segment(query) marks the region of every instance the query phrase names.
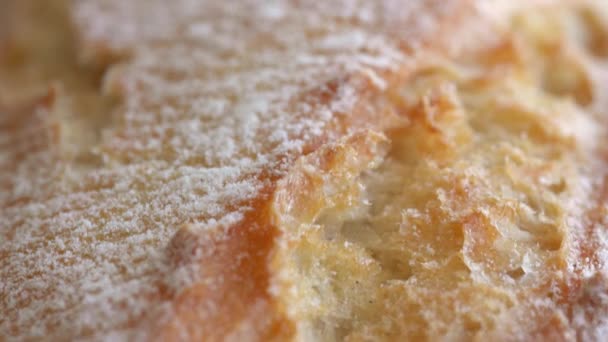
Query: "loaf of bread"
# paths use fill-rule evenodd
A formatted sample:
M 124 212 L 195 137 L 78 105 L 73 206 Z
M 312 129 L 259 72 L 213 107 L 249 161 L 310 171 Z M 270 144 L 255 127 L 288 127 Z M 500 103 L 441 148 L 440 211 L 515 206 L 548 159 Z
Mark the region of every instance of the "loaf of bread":
M 146 0 L 0 0 L 0 341 L 505 341 L 602 341 L 608 339 L 608 12 L 605 0 L 390 0 L 274 1 Z

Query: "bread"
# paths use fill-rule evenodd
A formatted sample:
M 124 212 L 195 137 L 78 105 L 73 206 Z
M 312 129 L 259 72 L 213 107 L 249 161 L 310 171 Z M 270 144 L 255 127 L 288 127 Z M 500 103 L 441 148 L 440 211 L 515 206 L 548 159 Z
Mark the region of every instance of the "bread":
M 603 1 L 452 0 L 310 1 L 79 0 L 2 0 L 0 30 L 0 340 L 156 340 L 160 341 L 277 340 L 326 341 L 402 340 L 599 341 L 608 337 L 608 314 L 606 142 L 608 67 L 608 18 Z

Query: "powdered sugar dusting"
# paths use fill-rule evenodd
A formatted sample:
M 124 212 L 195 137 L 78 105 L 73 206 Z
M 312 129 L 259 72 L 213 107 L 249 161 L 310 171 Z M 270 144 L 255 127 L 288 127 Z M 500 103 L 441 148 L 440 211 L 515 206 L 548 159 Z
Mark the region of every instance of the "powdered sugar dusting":
M 55 170 L 52 177 L 43 172 L 33 175 L 14 170 L 1 176 L 12 181 L 17 173 L 42 185 L 31 188 L 21 181 L 10 183 L 7 196 L 0 197 L 0 256 L 3 261 L 0 330 L 10 336 L 28 338 L 121 337 L 127 327 L 133 327 L 153 306 L 161 306 L 158 283 L 167 274 L 165 247 L 178 229 L 188 223 L 197 224 L 201 230 L 226 229 L 240 221 L 269 179 L 259 176 L 265 170 L 279 177 L 311 140 L 323 138 L 335 112 L 349 113 L 356 102 L 357 91 L 346 82 L 329 100 L 315 101 L 305 95 L 322 88 L 325 83 L 354 74 L 363 74 L 381 89 L 386 83 L 377 72 L 399 67 L 408 61 L 401 44 L 412 44 L 437 30 L 442 8 L 457 8 L 461 1 L 402 2 L 396 1 L 375 2 L 346 0 L 333 3 L 278 1 L 147 1 L 94 0 L 74 2 L 73 12 L 85 62 L 96 61 L 106 54 L 127 55 L 131 58 L 107 71 L 104 89 L 122 99 L 111 125 L 93 151 L 102 164 L 84 172 L 58 158 L 44 165 L 30 159 L 11 162 L 20 170 Z M 165 279 L 177 293 L 189 282 L 202 280 Z M 4 135 L 25 137 L 27 125 L 22 129 L 3 130 Z M 16 153 L 13 145 L 1 144 L 1 155 Z M 24 195 L 28 201 L 14 202 L 8 198 Z M 173 278 L 187 272 L 177 271 L 171 273 Z

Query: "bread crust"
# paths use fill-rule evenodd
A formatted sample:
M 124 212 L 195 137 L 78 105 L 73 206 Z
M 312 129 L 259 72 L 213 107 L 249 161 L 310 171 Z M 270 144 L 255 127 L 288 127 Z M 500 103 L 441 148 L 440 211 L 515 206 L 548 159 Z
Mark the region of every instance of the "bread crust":
M 510 31 L 512 14 L 539 6 L 568 7 L 553 1 L 497 1 L 493 6 L 481 1 L 338 1 L 329 3 L 280 1 L 272 6 L 258 2 L 137 1 L 91 0 L 74 2 L 57 0 L 40 5 L 33 1 L 9 1 L 14 17 L 12 33 L 23 29 L 22 22 L 37 22 L 27 34 L 37 39 L 21 41 L 17 33 L 10 34 L 1 56 L 30 56 L 26 63 L 0 57 L 0 133 L 7 138 L 0 147 L 5 166 L 0 173 L 0 217 L 0 278 L 5 279 L 0 296 L 0 337 L 23 339 L 103 339 L 179 341 L 334 339 L 340 335 L 318 333 L 310 322 L 317 318 L 303 307 L 315 296 L 299 293 L 300 271 L 291 264 L 294 248 L 304 240 L 300 225 L 316 224 L 323 211 L 356 207 L 364 178 L 392 159 L 403 133 L 433 132 L 419 137 L 419 147 L 441 163 L 451 164 L 450 153 L 469 138 L 444 134 L 440 115 L 448 116 L 461 100 L 444 88 L 423 96 L 428 102 L 417 107 L 400 90 L 425 79 L 420 75 L 449 61 L 475 61 L 502 78 L 500 65 L 515 69 L 527 63 Z M 556 305 L 536 306 L 505 293 L 505 301 L 519 303 L 505 316 L 509 323 L 468 336 L 474 325 L 459 335 L 407 335 L 399 336 L 452 339 L 479 338 L 600 339 L 606 307 L 601 240 L 606 195 L 602 192 L 587 203 L 587 213 L 578 218 L 585 226 L 564 239 L 558 268 L 573 278 L 554 282 L 566 293 Z M 552 140 L 563 154 L 586 155 L 575 162 L 586 163 L 590 156 L 604 160 L 598 144 L 588 145 L 549 116 L 539 120 L 543 146 Z M 578 93 L 566 86 L 547 90 L 597 108 L 593 122 L 599 125 L 605 106 L 596 94 L 605 81 L 576 76 Z M 371 323 L 345 336 L 351 339 L 386 338 L 386 331 Z M 483 215 L 470 214 L 463 230 L 486 238 L 487 228 Z M 54 8 L 53 18 L 70 18 L 71 25 L 45 37 L 48 27 L 61 27 L 57 22 L 43 23 L 45 8 Z M 589 183 L 604 184 L 602 160 L 587 169 Z M 436 73 L 456 85 L 450 73 L 467 75 L 467 65 Z M 56 39 L 61 49 L 40 47 L 41 39 Z M 490 74 L 461 87 L 496 82 Z M 577 71 L 579 57 L 565 57 L 566 67 Z M 604 141 L 604 134 L 589 130 L 588 135 Z M 386 319 L 399 317 L 398 306 Z M 333 247 L 320 248 L 320 258 Z M 513 329 L 528 327 L 514 336 Z M 488 299 L 496 294 L 488 286 Z

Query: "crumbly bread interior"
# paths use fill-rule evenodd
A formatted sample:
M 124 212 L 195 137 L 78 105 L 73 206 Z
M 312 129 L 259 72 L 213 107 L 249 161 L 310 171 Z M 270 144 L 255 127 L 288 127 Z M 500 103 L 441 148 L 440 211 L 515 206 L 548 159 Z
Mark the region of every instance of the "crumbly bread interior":
M 318 203 L 306 217 L 299 217 L 279 204 L 275 208 L 287 240 L 275 261 L 281 268 L 279 279 L 285 284 L 285 306 L 296 323 L 301 341 L 438 340 L 599 340 L 606 334 L 607 280 L 602 270 L 605 247 L 605 146 L 606 104 L 600 70 L 608 63 L 608 21 L 592 8 L 575 6 L 516 15 L 502 41 L 492 48 L 449 61 L 435 61 L 415 72 L 406 83 L 387 92 L 405 120 L 401 126 L 387 132 L 389 148 L 385 158 L 360 168 L 348 168 L 348 162 L 341 161 L 343 172 L 308 165 L 308 176 L 327 188 L 319 194 L 292 194 L 304 203 Z M 320 204 L 314 196 L 327 197 Z
M 608 334 L 608 241 L 606 237 L 606 115 L 608 111 L 608 21 L 604 1 L 455 0 L 217 1 L 183 0 L 3 0 L 0 9 L 0 340 L 222 341 L 239 340 L 361 341 L 374 340 L 600 340 Z

